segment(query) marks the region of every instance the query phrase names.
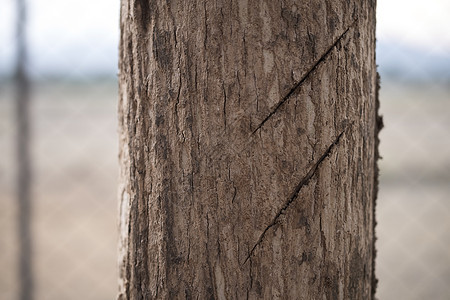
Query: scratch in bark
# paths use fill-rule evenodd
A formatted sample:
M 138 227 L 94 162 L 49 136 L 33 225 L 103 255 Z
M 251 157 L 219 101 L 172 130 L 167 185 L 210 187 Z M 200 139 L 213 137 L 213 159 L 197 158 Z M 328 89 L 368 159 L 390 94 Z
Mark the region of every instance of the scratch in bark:
M 329 56 L 331 52 L 337 45 L 345 36 L 353 25 L 355 24 L 357 20 L 355 20 L 334 42 L 327 50 L 312 66 L 302 77 L 286 95 L 281 99 L 275 107 L 263 120 L 253 131 L 252 134 L 256 133 L 280 108 L 302 85 L 310 76 L 325 60 Z
M 280 217 L 289 207 L 297 197 L 302 188 L 308 184 L 317 171 L 322 162 L 330 155 L 333 149 L 339 142 L 345 131 L 345 130 L 341 132 L 312 167 L 311 167 L 307 173 L 301 180 L 297 185 L 291 195 L 282 207 L 275 216 L 270 224 L 268 225 L 260 236 L 258 240 L 251 250 L 244 262 L 243 265 L 253 256 L 254 252 L 264 239 L 266 234 L 270 228 L 277 224 Z

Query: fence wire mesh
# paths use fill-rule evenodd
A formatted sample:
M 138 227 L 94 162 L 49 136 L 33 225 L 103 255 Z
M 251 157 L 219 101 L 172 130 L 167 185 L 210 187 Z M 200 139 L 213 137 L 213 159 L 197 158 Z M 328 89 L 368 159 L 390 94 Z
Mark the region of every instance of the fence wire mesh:
M 385 127 L 380 135 L 381 140 L 380 151 L 384 159 L 380 161 L 381 181 L 377 211 L 378 254 L 376 263 L 379 286 L 377 294 L 379 299 L 450 299 L 450 142 L 449 138 L 450 120 L 450 24 L 447 17 L 450 7 L 450 1 L 436 1 L 432 4 L 419 1 L 389 1 L 383 0 L 378 2 L 378 42 L 377 57 L 382 77 L 381 92 L 381 112 L 384 116 Z M 399 34 L 402 26 L 408 27 Z
M 117 82 L 116 78 L 119 2 L 103 3 L 88 1 L 30 1 L 25 2 L 27 10 L 25 22 L 28 58 L 26 68 L 31 81 L 30 110 L 31 199 L 32 214 L 30 227 L 32 239 L 31 260 L 33 299 L 115 299 L 117 274 L 116 267 L 116 220 L 117 146 L 116 130 Z M 5 0 L 0 10 L 5 17 L 1 19 L 0 42 L 1 47 L 0 58 L 0 128 L 1 132 L 0 147 L 1 158 L 0 235 L 0 299 L 19 299 L 22 278 L 18 272 L 19 258 L 18 217 L 20 215 L 16 197 L 17 159 L 16 139 L 19 132 L 16 125 L 15 112 L 16 92 L 14 78 L 14 63 L 17 51 L 16 42 L 17 1 Z
M 33 247 L 32 251 L 33 291 L 34 299 L 114 299 L 116 292 L 116 246 L 117 236 L 116 223 L 117 149 L 116 125 L 117 85 L 116 79 L 119 2 L 66 1 L 62 2 L 28 0 L 28 59 L 27 69 L 32 81 L 30 105 L 32 176 L 31 196 L 32 202 L 31 230 Z M 428 40 L 428 48 L 411 50 L 405 46 L 419 33 L 413 30 L 402 39 L 393 39 L 389 30 L 399 22 L 397 14 L 379 14 L 378 50 L 377 54 L 382 78 L 381 91 L 381 111 L 386 126 L 381 133 L 381 180 L 377 212 L 378 255 L 376 265 L 379 284 L 377 295 L 378 299 L 450 299 L 450 139 L 450 47 L 441 41 L 450 41 L 450 28 L 439 32 L 439 43 Z M 17 131 L 14 115 L 15 95 L 13 76 L 15 51 L 15 1 L 3 0 L 0 16 L 0 294 L 0 299 L 18 299 L 20 280 L 18 270 L 19 253 L 16 190 L 17 167 L 15 143 Z M 431 32 L 426 33 L 427 23 L 450 7 L 449 1 L 441 1 L 441 11 L 415 1 L 378 1 L 379 12 L 395 10 L 398 5 L 418 6 L 429 18 L 416 18 L 424 36 L 434 36 Z M 106 14 L 105 6 L 116 7 Z

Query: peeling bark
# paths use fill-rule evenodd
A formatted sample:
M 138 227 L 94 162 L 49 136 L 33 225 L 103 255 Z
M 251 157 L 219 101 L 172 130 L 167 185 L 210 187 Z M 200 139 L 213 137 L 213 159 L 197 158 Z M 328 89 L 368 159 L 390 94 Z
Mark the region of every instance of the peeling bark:
M 119 130 L 121 177 L 120 189 L 119 299 L 374 299 L 376 281 L 374 274 L 374 206 L 377 190 L 377 134 L 382 122 L 377 113 L 377 82 L 375 58 L 375 1 L 232 1 L 188 1 L 122 0 L 121 13 Z

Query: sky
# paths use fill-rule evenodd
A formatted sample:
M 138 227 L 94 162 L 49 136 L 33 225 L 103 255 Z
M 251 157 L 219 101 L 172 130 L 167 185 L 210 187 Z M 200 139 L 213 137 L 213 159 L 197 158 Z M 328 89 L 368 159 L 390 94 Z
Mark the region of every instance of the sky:
M 117 67 L 118 39 L 119 31 L 119 0 L 114 0 L 28 0 L 28 22 L 27 26 L 29 50 L 29 72 L 35 77 L 44 76 L 48 73 L 69 73 L 73 76 L 83 76 L 87 74 L 115 74 Z M 15 0 L 0 0 L 0 74 L 10 72 L 14 63 L 14 51 Z
M 405 0 L 378 0 L 377 11 L 377 63 L 382 77 L 393 76 L 412 80 L 439 81 L 450 82 L 450 0 L 433 0 L 429 1 Z
M 98 75 L 106 74 L 114 76 L 117 71 L 117 53 L 119 29 L 118 21 L 119 15 L 119 0 L 28 0 L 28 40 L 30 48 L 29 71 L 35 77 L 40 77 L 50 73 L 77 76 Z M 450 0 L 434 0 L 430 1 L 406 0 L 378 0 L 377 13 L 377 56 L 381 71 L 394 72 L 415 65 L 417 75 L 412 69 L 408 71 L 412 76 L 420 75 L 422 68 L 429 68 L 431 73 L 437 71 L 450 75 L 450 4 Z M 14 63 L 14 44 L 15 0 L 0 0 L 0 74 L 10 73 Z
M 450 53 L 450 0 L 435 0 L 427 1 L 419 0 L 378 0 L 377 13 L 377 38 L 386 42 L 402 43 L 421 50 L 430 51 L 439 54 Z

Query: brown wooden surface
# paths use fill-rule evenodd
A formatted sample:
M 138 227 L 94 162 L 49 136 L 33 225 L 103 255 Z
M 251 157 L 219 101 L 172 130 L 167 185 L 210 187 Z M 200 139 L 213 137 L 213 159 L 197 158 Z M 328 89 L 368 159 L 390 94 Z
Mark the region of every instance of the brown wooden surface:
M 376 123 L 375 1 L 144 1 L 122 0 L 121 16 L 119 125 L 121 174 L 120 197 L 120 299 L 211 299 L 371 299 L 373 283 L 375 171 Z

